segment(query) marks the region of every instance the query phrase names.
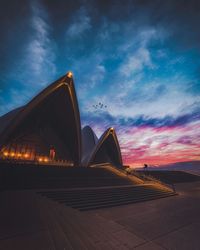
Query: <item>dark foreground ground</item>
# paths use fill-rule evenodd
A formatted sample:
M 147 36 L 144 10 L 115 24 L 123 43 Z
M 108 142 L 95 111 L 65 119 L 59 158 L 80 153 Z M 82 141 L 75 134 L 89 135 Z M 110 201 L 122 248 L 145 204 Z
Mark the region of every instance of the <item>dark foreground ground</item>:
M 162 249 L 199 250 L 200 240 L 200 182 L 192 182 L 194 183 L 179 184 L 175 185 L 179 195 L 157 200 L 122 206 L 83 212 L 77 210 L 43 197 L 32 190 L 16 191 L 3 191 L 0 195 L 0 249 L 4 250 L 17 249 L 84 249 L 131 249 L 160 250 Z
M 200 248 L 200 182 L 193 182 L 191 183 L 184 183 L 175 185 L 177 191 L 179 195 L 168 198 L 126 206 L 107 209 L 105 210 L 101 210 L 94 212 L 98 215 L 108 220 L 110 220 L 124 227 L 129 233 L 122 236 L 127 239 L 127 245 L 129 249 L 156 250 L 166 249 L 173 250 L 199 250 Z M 118 231 L 118 235 L 121 237 L 122 232 Z
M 150 182 L 141 183 L 134 179 L 134 181 L 125 175 L 117 175 L 107 169 L 61 169 L 45 168 L 39 169 L 22 167 L 18 169 L 11 167 L 1 168 L 0 215 L 0 250 L 80 250 L 107 250 L 114 249 L 118 250 L 129 249 L 157 250 L 161 249 L 178 250 L 200 250 L 200 181 L 196 180 L 194 176 L 187 175 L 187 182 L 174 184 L 178 195 Z M 167 173 L 169 178 L 176 174 L 176 180 L 185 181 L 186 173 Z

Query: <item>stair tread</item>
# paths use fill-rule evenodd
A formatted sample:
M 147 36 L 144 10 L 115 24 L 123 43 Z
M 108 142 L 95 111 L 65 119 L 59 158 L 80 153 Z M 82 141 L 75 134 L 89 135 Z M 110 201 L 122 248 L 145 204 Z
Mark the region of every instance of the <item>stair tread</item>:
M 150 198 L 156 198 L 154 199 L 161 197 L 166 197 L 171 195 L 162 194 L 160 195 L 155 195 L 147 196 L 136 198 L 129 198 L 114 200 L 104 201 L 88 202 L 80 204 L 70 204 L 70 206 L 74 207 L 72 208 L 77 208 L 87 206 L 91 204 L 91 205 L 94 204 L 98 205 L 99 204 L 116 204 L 114 203 L 118 204 L 128 201 L 137 202 L 149 199 Z

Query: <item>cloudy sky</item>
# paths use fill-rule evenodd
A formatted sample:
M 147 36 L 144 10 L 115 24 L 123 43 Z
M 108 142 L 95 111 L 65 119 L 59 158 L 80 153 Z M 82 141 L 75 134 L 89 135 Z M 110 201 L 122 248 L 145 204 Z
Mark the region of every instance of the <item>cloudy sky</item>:
M 124 1 L 112 0 L 72 0 L 31 0 L 1 0 L 0 13 L 1 36 L 0 43 L 0 111 L 1 115 L 29 101 L 33 96 L 50 83 L 70 70 L 73 72 L 80 107 L 82 126 L 89 124 L 99 137 L 106 128 L 115 126 L 122 150 L 124 162 L 134 166 L 140 166 L 146 163 L 157 165 L 172 162 L 183 161 L 200 160 L 200 32 L 199 28 L 200 20 L 200 1 L 168 0 L 128 0 Z

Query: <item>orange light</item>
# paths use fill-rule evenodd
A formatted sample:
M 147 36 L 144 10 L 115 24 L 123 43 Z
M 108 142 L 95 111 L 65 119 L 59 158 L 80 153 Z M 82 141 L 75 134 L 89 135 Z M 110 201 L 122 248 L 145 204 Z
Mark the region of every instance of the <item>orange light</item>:
M 15 156 L 15 153 L 13 152 L 11 152 L 10 156 L 13 157 Z
M 24 158 L 28 158 L 29 156 L 29 154 L 25 153 L 24 156 Z
M 111 126 L 110 131 L 113 135 L 114 131 L 114 128 L 112 127 Z
M 44 162 L 48 162 L 49 161 L 48 158 L 44 158 Z
M 8 156 L 9 155 L 7 151 L 6 150 L 3 154 L 5 155 L 3 156 Z
M 67 74 L 68 77 L 71 78 L 73 77 L 73 74 L 70 70 Z
M 19 153 L 18 152 L 17 157 L 21 157 L 22 155 L 23 154 Z
M 38 162 L 42 162 L 43 160 L 43 158 L 41 156 L 38 160 L 40 161 Z

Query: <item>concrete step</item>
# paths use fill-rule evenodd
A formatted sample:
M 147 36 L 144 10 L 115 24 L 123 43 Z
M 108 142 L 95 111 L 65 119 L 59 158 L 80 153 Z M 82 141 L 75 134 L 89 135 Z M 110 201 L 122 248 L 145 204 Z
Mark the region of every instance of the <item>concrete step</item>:
M 68 196 L 72 196 L 79 195 L 80 193 L 84 195 L 94 194 L 95 191 L 95 194 L 108 193 L 117 193 L 121 191 L 127 191 L 148 190 L 152 189 L 155 190 L 161 190 L 160 188 L 154 185 L 149 184 L 147 185 L 140 185 L 136 186 L 132 185 L 115 187 L 106 187 L 99 189 L 94 188 L 84 189 L 77 189 L 59 190 L 41 191 L 37 192 L 39 193 L 51 197 L 57 196 L 57 197 L 65 195 Z
M 56 191 L 38 192 L 47 197 L 60 203 L 63 203 L 68 206 L 81 210 L 81 211 L 86 210 L 99 208 L 104 207 L 108 207 L 145 201 L 155 199 L 163 198 L 169 196 L 174 195 L 173 191 L 162 189 L 155 185 L 149 184 L 150 185 L 145 185 L 131 186 L 115 188 L 108 188 L 88 190 L 78 190 L 62 191 L 60 192 Z
M 47 197 L 56 200 L 60 202 L 70 201 L 77 200 L 94 199 L 98 198 L 99 199 L 103 198 L 116 197 L 126 195 L 132 195 L 134 196 L 139 194 L 140 195 L 150 193 L 155 193 L 159 192 L 172 193 L 169 191 L 153 190 L 149 189 L 151 190 L 140 190 L 139 192 L 134 190 L 132 190 L 126 191 L 128 190 L 116 192 L 115 193 L 107 191 L 107 193 L 102 193 L 94 192 L 90 194 L 82 194 L 80 191 L 80 194 L 74 194 L 72 193 L 68 195 L 59 195 L 61 196 L 55 195 L 44 195 Z
M 171 194 L 171 192 L 153 191 L 151 190 L 147 192 L 134 193 L 130 192 L 131 193 L 121 193 L 113 195 L 112 194 L 110 195 L 107 194 L 103 195 L 96 195 L 85 197 L 87 196 L 74 197 L 68 198 L 70 197 L 60 198 L 53 198 L 53 200 L 58 201 L 58 202 L 68 204 L 73 203 L 82 203 L 96 201 L 106 200 L 110 200 L 110 199 L 114 200 L 127 197 L 132 197 L 136 198 L 141 197 L 148 195 L 152 195 L 163 194 Z
M 110 197 L 109 199 L 100 199 L 92 200 L 80 201 L 81 202 L 77 201 L 78 202 L 74 201 L 69 202 L 71 201 L 67 202 L 64 204 L 69 205 L 70 203 L 70 206 L 76 206 L 93 203 L 112 202 L 116 202 L 126 200 L 138 200 L 148 197 L 153 197 L 151 196 L 158 197 L 161 195 L 165 195 L 165 196 L 169 194 L 163 193 L 151 193 L 149 194 L 144 194 L 140 196 L 138 196 L 140 195 L 136 196 L 129 195 L 116 197 L 114 198 Z
M 153 200 L 163 198 L 169 197 L 174 195 L 175 194 L 167 195 L 162 194 L 164 195 L 154 196 L 149 196 L 138 199 L 123 200 L 123 201 L 112 202 L 108 203 L 108 202 L 94 205 L 81 207 L 79 206 L 74 206 L 72 207 L 81 210 L 79 211 L 84 211 L 96 209 L 112 207 L 117 206 L 132 204 L 141 202 Z

